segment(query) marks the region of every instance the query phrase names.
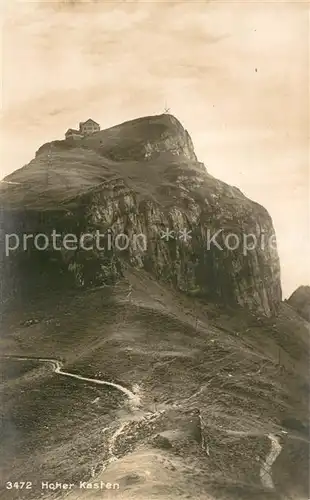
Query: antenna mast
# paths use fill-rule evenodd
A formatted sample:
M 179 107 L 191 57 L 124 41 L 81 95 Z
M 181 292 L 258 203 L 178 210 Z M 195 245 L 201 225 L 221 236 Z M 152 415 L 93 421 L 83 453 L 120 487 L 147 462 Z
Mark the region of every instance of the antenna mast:
M 167 105 L 167 100 L 165 103 L 164 113 L 166 114 L 170 112 L 170 109 Z

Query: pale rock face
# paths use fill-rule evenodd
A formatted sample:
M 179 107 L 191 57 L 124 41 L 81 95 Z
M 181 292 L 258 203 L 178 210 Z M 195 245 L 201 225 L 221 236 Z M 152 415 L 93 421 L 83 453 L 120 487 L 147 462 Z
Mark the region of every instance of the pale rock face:
M 38 191 L 35 197 L 21 187 L 20 196 L 15 188 L 15 197 L 4 197 L 3 208 L 4 226 L 11 231 L 17 227 L 17 232 L 26 227 L 32 231 L 58 229 L 62 233 L 104 233 L 108 230 L 115 236 L 124 232 L 131 242 L 126 250 L 120 251 L 115 248 L 89 251 L 77 250 L 69 254 L 50 252 L 44 262 L 46 275 L 58 269 L 66 286 L 92 286 L 115 282 L 126 265 L 150 271 L 157 279 L 170 283 L 184 292 L 231 305 L 240 305 L 258 313 L 269 315 L 275 314 L 281 299 L 280 269 L 277 251 L 269 242 L 274 233 L 271 217 L 264 208 L 248 199 L 239 190 L 212 177 L 197 159 L 190 136 L 177 119 L 169 115 L 141 118 L 98 133 L 95 138 L 86 138 L 80 149 L 65 149 L 61 141 L 53 146 L 56 150 L 55 161 L 51 168 L 55 175 L 48 192 L 40 179 L 36 185 Z M 10 176 L 15 181 L 29 175 L 35 177 L 45 165 L 47 146 L 41 147 L 32 163 Z M 17 260 L 21 258 L 20 252 L 3 263 L 8 286 Z M 258 243 L 252 250 L 244 251 L 244 238 L 251 233 Z M 36 277 L 40 273 L 34 258 L 30 254 L 26 265 Z M 132 244 L 135 235 L 145 235 L 146 246 Z M 38 203 L 49 198 L 48 209 L 39 208 Z M 173 237 L 166 239 L 162 236 L 167 229 L 173 231 Z M 216 240 L 219 246 L 209 242 L 217 231 L 221 231 Z M 232 232 L 230 249 L 223 242 Z M 14 289 L 18 289 L 21 280 L 14 278 Z M 236 238 L 240 245 L 233 249 Z M 262 247 L 262 235 L 267 243 Z M 62 178 L 68 183 L 64 188 Z

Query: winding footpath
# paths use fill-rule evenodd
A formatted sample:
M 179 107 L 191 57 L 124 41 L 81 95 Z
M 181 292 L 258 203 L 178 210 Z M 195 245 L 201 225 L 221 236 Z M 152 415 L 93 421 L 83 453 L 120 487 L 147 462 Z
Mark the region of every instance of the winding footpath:
M 279 441 L 278 437 L 272 434 L 268 434 L 268 438 L 270 439 L 271 443 L 271 447 L 270 451 L 261 467 L 260 472 L 260 476 L 261 482 L 263 486 L 269 489 L 274 489 L 274 486 L 272 476 L 272 466 L 281 452 L 282 447 Z
M 84 381 L 90 383 L 100 385 L 104 385 L 112 387 L 118 390 L 127 396 L 131 408 L 135 409 L 139 407 L 141 403 L 139 395 L 126 388 L 119 384 L 99 379 L 95 379 L 86 377 L 76 374 L 68 372 L 62 370 L 62 364 L 59 360 L 50 358 L 41 358 L 22 356 L 1 356 L 2 358 L 14 360 L 25 361 L 33 361 L 38 362 L 47 363 L 51 364 L 53 369 L 54 373 L 64 376 Z
M 98 385 L 103 385 L 112 387 L 123 393 L 128 399 L 130 409 L 134 412 L 141 407 L 141 397 L 138 395 L 139 387 L 136 383 L 134 392 L 126 388 L 119 384 L 99 379 L 95 379 L 72 373 L 62 370 L 62 364 L 59 360 L 51 358 L 45 358 L 25 356 L 9 355 L 2 355 L 0 358 L 22 361 L 32 361 L 51 364 L 54 373 L 71 378 Z M 98 472 L 96 473 L 97 466 L 91 468 L 91 476 L 93 479 L 99 476 L 103 472 L 105 471 L 109 464 L 118 460 L 114 452 L 119 436 L 123 434 L 131 422 L 131 418 L 120 423 L 108 441 L 108 459 L 104 461 Z M 66 497 L 71 495 L 70 490 L 63 495 Z M 76 496 L 76 492 L 74 492 L 74 499 L 81 498 Z M 110 431 L 109 426 L 102 431 Z
M 62 364 L 59 360 L 51 358 L 39 358 L 27 356 L 8 355 L 0 356 L 0 357 L 6 359 L 25 361 L 32 361 L 44 363 L 48 363 L 52 366 L 54 373 L 71 378 L 94 384 L 113 387 L 123 393 L 128 399 L 130 409 L 133 411 L 137 410 L 141 405 L 141 399 L 138 393 L 138 386 L 136 393 L 119 384 L 99 379 L 91 378 L 62 370 Z M 272 476 L 272 466 L 281 452 L 282 447 L 277 436 L 273 434 L 268 434 L 271 444 L 271 448 L 260 468 L 260 477 L 262 485 L 266 488 L 270 489 L 274 489 L 274 486 Z M 116 461 L 117 459 L 114 453 L 115 446 L 118 438 L 130 423 L 130 419 L 126 421 L 123 421 L 110 438 L 108 444 L 109 458 L 103 466 L 101 472 L 105 470 L 109 463 Z M 249 434 L 245 432 L 229 431 L 230 433 L 237 434 Z M 105 431 L 109 429 L 106 427 Z
M 271 433 L 263 436 L 268 437 L 271 443 L 271 448 L 264 461 L 262 461 L 259 474 L 262 486 L 268 489 L 275 489 L 272 477 L 272 467 L 282 450 L 282 446 L 280 443 L 279 438 L 275 435 Z M 235 430 L 226 429 L 227 434 L 235 436 L 254 436 L 258 437 L 262 436 L 260 432 L 239 431 Z

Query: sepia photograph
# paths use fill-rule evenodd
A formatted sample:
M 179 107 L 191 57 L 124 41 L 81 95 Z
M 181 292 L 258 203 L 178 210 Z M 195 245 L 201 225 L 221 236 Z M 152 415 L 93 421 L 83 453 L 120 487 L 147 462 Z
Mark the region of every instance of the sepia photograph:
M 310 500 L 310 367 L 309 360 L 310 318 L 310 143 L 310 6 L 308 1 L 266 0 L 3 0 L 0 6 L 1 36 L 0 229 L 0 428 L 0 500 Z

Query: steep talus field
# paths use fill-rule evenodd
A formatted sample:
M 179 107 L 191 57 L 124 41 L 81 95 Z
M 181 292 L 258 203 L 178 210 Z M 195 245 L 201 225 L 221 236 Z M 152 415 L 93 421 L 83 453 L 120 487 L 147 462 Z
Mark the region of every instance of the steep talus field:
M 1 186 L 2 274 L 1 317 L 1 381 L 2 421 L 0 474 L 3 485 L 7 481 L 32 481 L 32 490 L 0 490 L 3 500 L 99 499 L 146 500 L 309 500 L 309 427 L 309 325 L 304 315 L 304 299 L 281 301 L 280 265 L 275 245 L 259 243 L 275 238 L 271 218 L 264 208 L 244 196 L 240 190 L 215 179 L 197 159 L 190 136 L 176 118 L 167 114 L 134 120 L 74 142 L 57 140 L 42 146 L 28 165 L 10 175 Z M 33 246 L 8 250 L 5 235 L 14 233 L 21 242 L 24 234 L 51 234 L 54 229 L 61 236 L 87 234 L 93 242 L 98 231 L 104 235 L 102 248 L 85 249 L 49 248 L 40 251 Z M 41 481 L 75 483 L 72 491 L 41 488 Z M 242 243 L 233 250 L 223 243 L 230 233 Z M 118 234 L 126 235 L 130 244 L 122 250 L 115 244 Z M 100 481 L 119 486 L 114 491 L 90 486 Z M 209 238 L 219 231 L 216 246 Z M 78 487 L 80 481 L 89 483 L 90 488 Z M 244 248 L 244 235 L 249 248 Z

